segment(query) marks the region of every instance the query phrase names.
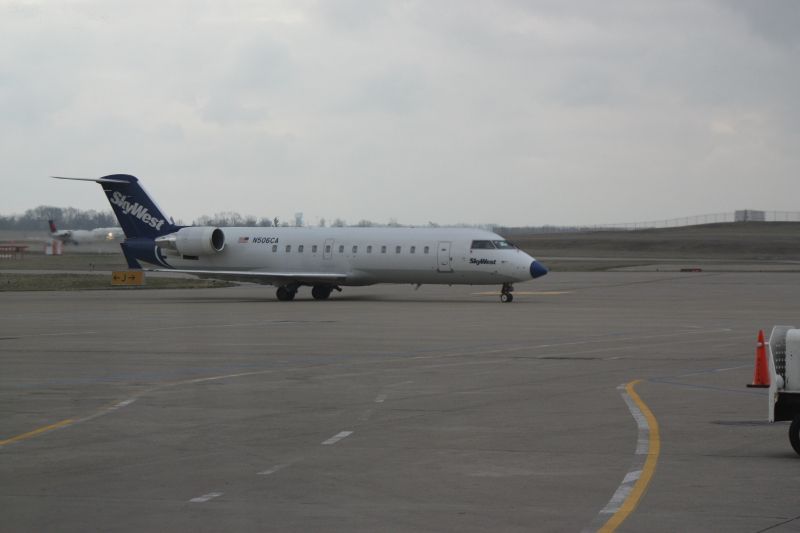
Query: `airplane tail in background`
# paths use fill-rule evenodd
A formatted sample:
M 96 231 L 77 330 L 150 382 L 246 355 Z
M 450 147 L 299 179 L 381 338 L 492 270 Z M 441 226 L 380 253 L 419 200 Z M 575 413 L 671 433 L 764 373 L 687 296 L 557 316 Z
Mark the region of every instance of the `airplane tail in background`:
M 48 221 L 51 235 L 57 232 L 57 228 L 53 220 L 52 219 Z
M 145 191 L 136 177 L 125 174 L 114 174 L 97 179 L 75 178 L 57 178 L 84 181 L 93 181 L 101 185 L 127 239 L 154 239 L 159 236 L 177 231 L 181 227 L 174 225 Z

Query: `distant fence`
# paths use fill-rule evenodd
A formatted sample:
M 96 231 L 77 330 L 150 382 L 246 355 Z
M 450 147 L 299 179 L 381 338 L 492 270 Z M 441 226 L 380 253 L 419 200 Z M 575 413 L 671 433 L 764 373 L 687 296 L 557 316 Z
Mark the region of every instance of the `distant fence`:
M 709 214 L 653 221 L 601 225 L 591 226 L 597 230 L 629 230 L 659 228 L 666 228 L 692 226 L 708 224 L 756 221 L 761 222 L 800 222 L 800 212 L 788 211 L 774 211 L 740 210 L 732 212 Z
M 800 212 L 788 211 L 739 210 L 734 212 L 717 213 L 651 221 L 607 224 L 584 226 L 551 226 L 529 227 L 495 227 L 494 230 L 504 235 L 510 235 L 526 233 L 553 233 L 603 231 L 628 231 L 645 229 L 671 228 L 720 223 L 747 222 L 800 222 Z

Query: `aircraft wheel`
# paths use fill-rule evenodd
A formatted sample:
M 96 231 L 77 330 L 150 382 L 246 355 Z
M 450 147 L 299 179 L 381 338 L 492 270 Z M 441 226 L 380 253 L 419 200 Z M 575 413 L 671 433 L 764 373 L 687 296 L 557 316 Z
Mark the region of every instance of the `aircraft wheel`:
M 500 298 L 503 303 L 509 303 L 513 301 L 513 295 L 510 293 L 501 293 L 501 294 Z
M 278 300 L 283 301 L 290 301 L 294 299 L 296 293 L 296 289 L 295 291 L 290 290 L 285 287 L 279 287 L 276 293 Z
M 792 446 L 795 452 L 800 456 L 800 416 L 796 416 L 793 420 L 790 426 L 789 431 L 789 439 Z
M 319 300 L 323 300 L 328 299 L 332 291 L 332 287 L 320 285 L 316 285 L 312 287 L 312 294 L 313 298 Z

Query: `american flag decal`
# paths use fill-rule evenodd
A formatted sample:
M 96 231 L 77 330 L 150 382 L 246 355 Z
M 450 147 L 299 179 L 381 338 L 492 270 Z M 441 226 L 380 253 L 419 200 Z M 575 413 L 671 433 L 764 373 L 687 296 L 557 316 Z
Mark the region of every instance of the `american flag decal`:
M 241 237 L 238 239 L 238 243 L 243 244 L 245 244 L 249 242 L 249 237 Z

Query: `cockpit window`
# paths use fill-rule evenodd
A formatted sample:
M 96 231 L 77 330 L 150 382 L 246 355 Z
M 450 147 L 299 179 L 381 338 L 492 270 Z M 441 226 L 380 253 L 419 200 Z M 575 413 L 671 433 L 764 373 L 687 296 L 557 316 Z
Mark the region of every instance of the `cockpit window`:
M 496 247 L 492 243 L 492 241 L 486 240 L 476 240 L 471 243 L 471 249 L 493 249 Z
M 500 240 L 502 241 L 493 241 L 493 244 L 499 249 L 515 249 L 516 247 L 512 244 L 509 242 L 505 240 Z

